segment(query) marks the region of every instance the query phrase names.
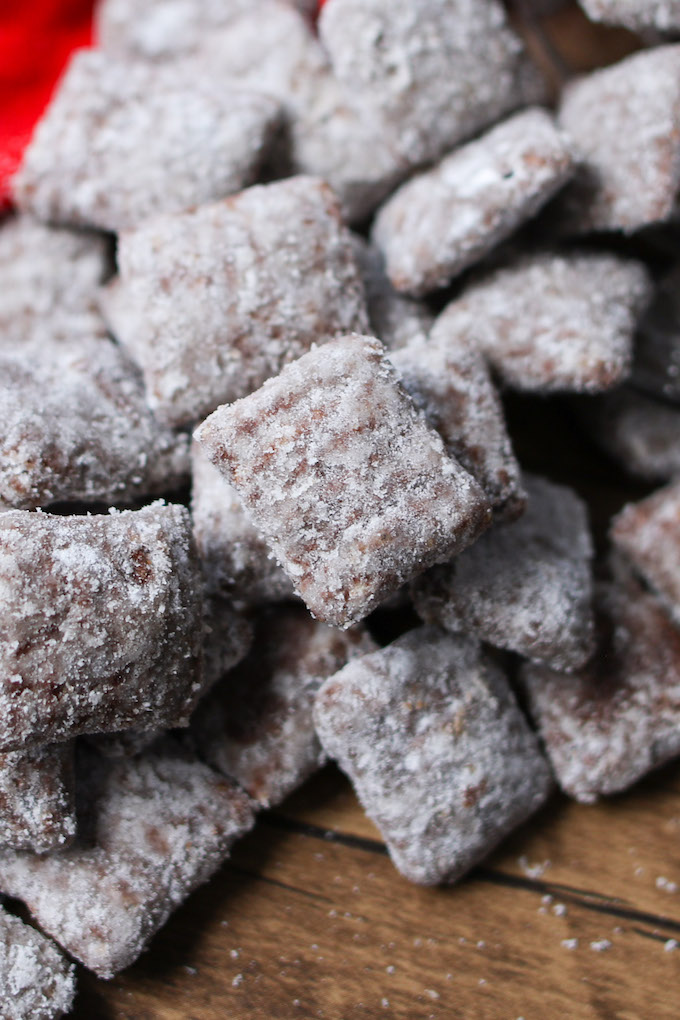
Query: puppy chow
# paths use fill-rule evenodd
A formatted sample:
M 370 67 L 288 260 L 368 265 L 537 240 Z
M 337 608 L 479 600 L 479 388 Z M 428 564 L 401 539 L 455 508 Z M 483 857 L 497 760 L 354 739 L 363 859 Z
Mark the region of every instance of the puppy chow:
M 177 211 L 236 192 L 256 179 L 266 145 L 279 120 L 279 102 L 267 95 L 227 89 L 207 75 L 155 68 L 113 59 L 98 50 L 81 50 L 74 55 L 24 155 L 22 165 L 12 181 L 16 205 L 47 221 L 72 225 L 95 226 L 114 231 L 134 227 L 155 213 Z
M 4 424 L 0 440 L 0 509 L 45 506 L 57 502 L 130 502 L 142 496 L 175 491 L 189 476 L 189 444 L 186 436 L 176 434 L 160 424 L 147 406 L 142 379 L 136 365 L 106 337 L 89 335 L 52 344 L 33 339 L 0 348 L 0 418 Z
M 435 160 L 454 145 L 475 134 L 515 108 L 529 102 L 540 101 L 544 90 L 543 82 L 526 55 L 519 37 L 509 28 L 502 5 L 495 0 L 327 0 L 318 19 L 320 36 L 329 53 L 335 74 L 364 109 L 371 114 L 377 129 L 388 137 L 393 147 L 413 166 Z
M 158 218 L 138 230 L 121 235 L 119 252 L 120 280 L 117 306 L 128 297 L 127 311 L 111 324 L 119 340 L 142 367 L 149 403 L 161 420 L 177 425 L 198 421 L 220 404 L 245 396 L 312 345 L 349 330 L 365 328 L 367 322 L 362 281 L 353 255 L 349 233 L 342 225 L 337 201 L 328 185 L 314 178 L 298 177 L 242 191 L 239 195 L 182 214 Z
M 458 332 L 456 317 L 445 311 L 436 321 L 429 339 L 424 341 L 416 340 L 389 355 L 398 372 L 403 385 L 414 401 L 424 412 L 429 424 L 440 433 L 447 449 L 477 481 L 487 495 L 497 517 L 514 518 L 522 512 L 526 501 L 519 470 L 505 425 L 503 410 L 482 354 Z
M 676 0 L 579 0 L 581 5 L 592 20 L 626 27 L 633 31 L 643 31 L 650 29 L 677 34 L 680 30 L 680 2 Z
M 619 384 L 630 372 L 635 325 L 651 296 L 651 283 L 645 267 L 639 262 L 609 254 L 589 253 L 564 254 L 540 252 L 499 267 L 466 290 L 449 308 L 453 326 L 476 342 L 502 381 L 510 387 L 531 392 L 548 393 L 555 391 L 598 392 Z
M 128 728 L 149 729 L 186 725 L 202 686 L 202 589 L 188 512 L 183 507 L 155 504 L 140 510 L 97 516 L 60 516 L 11 510 L 0 515 L 0 750 L 27 750 L 83 733 L 112 732 Z
M 74 231 L 56 228 L 40 223 L 27 215 L 16 215 L 4 220 L 0 228 L 0 350 L 7 345 L 23 343 L 31 337 L 43 342 L 104 333 L 104 328 L 97 306 L 97 291 L 109 269 L 108 241 L 104 236 L 90 231 Z
M 636 53 L 612 66 L 598 70 L 567 84 L 562 94 L 558 123 L 571 140 L 577 165 L 575 179 L 560 198 L 558 213 L 562 219 L 562 229 L 567 233 L 586 233 L 594 231 L 621 231 L 631 233 L 647 225 L 666 221 L 673 214 L 680 178 L 680 45 L 667 45 Z
M 175 908 L 195 889 L 208 879 L 226 858 L 233 841 L 250 829 L 255 818 L 248 797 L 231 782 L 186 753 L 181 753 L 170 739 L 135 759 L 106 759 L 89 749 L 81 749 L 78 770 L 78 800 L 79 834 L 73 845 L 59 853 L 41 856 L 26 851 L 0 853 L 0 885 L 8 894 L 24 900 L 40 926 L 70 954 L 102 978 L 108 978 L 133 963 Z
M 381 831 L 396 867 L 410 880 L 427 884 L 456 880 L 492 850 L 508 832 L 521 823 L 543 803 L 552 787 L 548 768 L 501 672 L 472 637 L 446 635 L 436 628 L 424 627 L 412 630 L 386 648 L 353 661 L 325 682 L 316 698 L 314 716 L 321 743 L 351 779 L 368 815 Z
M 3 1020 L 56 1020 L 70 1013 L 75 993 L 75 968 L 63 956 L 51 941 L 0 907 L 0 998 Z
M 372 332 L 389 350 L 397 350 L 413 343 L 427 342 L 435 317 L 425 303 L 399 293 L 392 285 L 386 273 L 383 256 L 375 246 L 367 243 L 358 235 L 353 235 L 354 253 L 363 278 L 369 320 Z
M 208 591 L 223 594 L 244 605 L 256 605 L 293 598 L 293 584 L 274 558 L 270 548 L 250 520 L 236 491 L 218 468 L 214 466 L 198 444 L 194 443 L 192 449 L 192 514 L 195 538 L 202 562 Z
M 73 772 L 73 747 L 70 742 L 31 750 L 0 754 L 0 848 L 30 849 L 40 853 L 60 848 L 72 839 L 76 830 L 74 777 Z
M 625 790 L 651 769 L 680 754 L 680 634 L 656 599 L 630 578 L 623 583 L 603 585 L 597 596 L 601 635 L 599 654 L 582 670 L 573 676 L 528 663 L 523 669 L 522 679 L 531 712 L 560 786 L 571 796 L 584 803 L 592 803 L 600 796 Z
M 356 656 L 374 650 L 375 644 L 361 626 L 344 632 L 314 621 L 304 608 L 292 606 L 267 610 L 257 619 L 253 651 L 239 666 L 226 674 L 212 693 L 201 702 L 192 722 L 191 729 L 202 757 L 211 765 L 236 781 L 256 801 L 266 807 L 279 803 L 325 761 L 312 721 L 312 708 L 315 695 L 322 682 Z
M 680 404 L 680 267 L 676 267 L 661 282 L 647 311 L 641 320 L 637 336 L 633 372 L 633 383 L 652 395 Z
M 237 488 L 246 509 L 314 616 L 343 628 L 359 620 L 406 581 L 435 562 L 445 561 L 470 543 L 489 525 L 490 511 L 482 490 L 457 462 L 447 456 L 440 436 L 430 429 L 400 385 L 381 343 L 373 338 L 352 335 L 336 339 L 302 357 L 248 398 L 217 410 L 195 433 L 207 454 Z
M 575 405 L 575 410 L 585 429 L 595 442 L 629 474 L 649 482 L 667 481 L 680 473 L 680 407 L 657 399 L 627 384 L 593 400 L 583 401 Z
M 559 190 L 571 174 L 571 157 L 564 137 L 558 132 L 550 115 L 544 109 L 532 108 L 517 114 L 444 158 L 439 164 L 404 184 L 379 210 L 372 229 L 372 238 L 385 257 L 387 273 L 395 289 L 418 296 L 444 286 L 465 269 L 479 260 L 532 216 Z
M 680 482 L 676 481 L 640 502 L 628 504 L 612 521 L 611 535 L 614 545 L 649 587 L 657 594 L 678 626 L 680 626 Z
M 572 670 L 583 666 L 594 650 L 591 563 L 593 553 L 586 508 L 573 491 L 536 477 L 524 476 L 529 503 L 523 516 L 515 522 L 498 524 L 473 546 L 448 564 L 433 568 L 414 585 L 413 596 L 417 612 L 428 623 L 437 623 L 453 633 L 470 633 L 496 647 L 508 649 L 557 669 Z

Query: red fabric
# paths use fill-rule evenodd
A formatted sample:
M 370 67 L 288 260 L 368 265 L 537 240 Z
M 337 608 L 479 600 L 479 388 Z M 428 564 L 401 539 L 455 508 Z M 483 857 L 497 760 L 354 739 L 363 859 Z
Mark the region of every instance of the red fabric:
M 33 128 L 46 106 L 56 83 L 73 49 L 89 45 L 92 40 L 92 17 L 94 0 L 0 0 L 0 207 L 9 203 L 9 178 L 19 165 L 24 148 L 30 139 Z

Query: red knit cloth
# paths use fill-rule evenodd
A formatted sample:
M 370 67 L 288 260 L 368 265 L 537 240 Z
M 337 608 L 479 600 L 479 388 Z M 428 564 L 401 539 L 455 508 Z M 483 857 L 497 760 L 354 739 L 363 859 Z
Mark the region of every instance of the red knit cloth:
M 0 0 L 0 207 L 9 204 L 9 179 L 20 163 L 23 150 L 30 139 L 33 128 L 46 106 L 55 85 L 73 48 L 90 45 L 92 38 L 92 14 L 95 0 Z

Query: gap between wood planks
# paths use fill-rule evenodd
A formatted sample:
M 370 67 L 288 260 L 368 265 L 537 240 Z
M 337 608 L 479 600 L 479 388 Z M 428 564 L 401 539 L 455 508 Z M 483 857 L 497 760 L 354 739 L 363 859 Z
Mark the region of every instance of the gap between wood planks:
M 680 920 L 666 917 L 624 906 L 617 897 L 612 897 L 591 890 L 574 888 L 568 885 L 513 875 L 501 871 L 480 866 L 470 872 L 470 877 L 479 881 L 511 888 L 517 888 L 543 895 L 559 895 L 560 899 L 592 912 L 608 915 L 616 918 L 664 929 L 675 934 L 680 933 Z M 271 811 L 260 820 L 273 828 L 283 831 L 338 844 L 369 853 L 388 856 L 386 845 L 377 840 L 340 832 L 293 819 Z M 316 899 L 325 899 L 317 894 L 232 865 L 236 871 Z M 631 930 L 641 936 L 664 942 L 669 936 L 633 926 Z

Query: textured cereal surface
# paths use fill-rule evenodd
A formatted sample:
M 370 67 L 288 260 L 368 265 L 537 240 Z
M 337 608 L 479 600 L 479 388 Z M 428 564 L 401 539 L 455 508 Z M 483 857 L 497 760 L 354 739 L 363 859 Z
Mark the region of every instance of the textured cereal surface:
M 367 326 L 362 280 L 354 259 L 349 233 L 342 225 L 336 199 L 328 185 L 314 178 L 297 177 L 267 185 L 252 187 L 229 199 L 179 215 L 162 217 L 121 237 L 119 253 L 121 283 L 130 301 L 116 335 L 142 367 L 151 406 L 162 419 L 175 425 L 199 420 L 220 404 L 246 395 L 311 346 L 339 333 Z
M 335 74 L 365 110 L 370 112 L 380 132 L 389 137 L 395 150 L 414 166 L 435 159 L 462 140 L 471 136 L 519 105 L 540 99 L 543 87 L 535 69 L 529 64 L 519 37 L 509 28 L 502 5 L 495 0 L 361 0 L 327 0 L 318 22 L 321 40 L 328 49 Z
M 107 239 L 93 232 L 65 230 L 42 224 L 26 214 L 3 219 L 0 229 L 0 350 L 8 344 L 25 342 L 30 336 L 43 341 L 65 339 L 102 333 L 104 328 L 96 306 L 98 286 L 107 274 L 109 265 Z
M 195 433 L 210 458 L 235 485 L 256 527 L 260 530 L 311 612 L 323 621 L 344 627 L 363 618 L 373 607 L 430 564 L 447 559 L 475 539 L 489 523 L 490 513 L 483 491 L 458 463 L 447 457 L 440 436 L 430 429 L 402 388 L 379 340 L 352 335 L 334 340 L 300 358 L 255 393 L 232 405 L 219 408 Z
M 599 446 L 629 474 L 651 482 L 668 480 L 680 473 L 680 409 L 672 404 L 654 398 L 629 386 L 623 386 L 597 399 L 577 406 L 577 412 L 586 430 Z
M 74 777 L 73 770 L 73 747 L 71 742 L 22 752 L 10 752 L 0 755 L 0 848 L 30 849 L 40 853 L 60 848 L 72 839 L 76 830 Z
M 637 336 L 633 372 L 633 383 L 651 394 L 680 404 L 680 266 L 676 268 L 661 282 L 647 311 L 641 320 Z
M 249 519 L 239 495 L 220 470 L 214 466 L 198 444 L 194 443 L 192 449 L 192 500 L 191 507 L 195 538 L 202 562 L 208 590 L 226 595 L 243 605 L 256 605 L 293 598 L 293 584 L 275 560 L 269 546 Z
M 563 91 L 558 117 L 559 125 L 571 139 L 579 166 L 573 183 L 559 200 L 564 229 L 568 233 L 607 231 L 633 232 L 646 225 L 666 221 L 673 212 L 680 178 L 680 46 L 668 45 L 636 53 L 613 66 L 599 70 L 568 84 Z
M 477 343 L 502 381 L 510 387 L 531 392 L 565 391 L 595 393 L 620 383 L 630 373 L 634 331 L 639 318 L 651 296 L 651 281 L 642 263 L 608 254 L 540 252 L 496 269 L 465 291 L 450 307 L 451 326 Z
M 356 656 L 374 650 L 376 645 L 361 626 L 342 632 L 316 621 L 301 606 L 268 609 L 257 618 L 253 651 L 240 665 L 225 675 L 212 693 L 201 702 L 192 720 L 191 731 L 202 756 L 208 763 L 236 781 L 256 801 L 266 807 L 279 803 L 325 761 L 312 721 L 312 708 L 315 695 L 322 682 Z
M 676 33 L 680 31 L 680 2 L 676 0 L 579 0 L 581 5 L 592 20 L 625 26 L 633 31 L 638 31 L 653 28 L 663 32 L 671 32 Z
M 104 759 L 91 750 L 82 749 L 78 773 L 78 813 L 82 828 L 75 843 L 60 853 L 42 857 L 25 851 L 0 853 L 0 888 L 25 901 L 39 925 L 77 959 L 105 979 L 133 963 L 159 928 L 190 893 L 209 878 L 226 857 L 233 842 L 253 825 L 253 814 L 248 797 L 233 784 L 196 759 L 182 753 L 168 740 L 135 759 Z
M 353 235 L 354 252 L 363 277 L 369 321 L 372 332 L 389 350 L 396 350 L 412 343 L 427 342 L 435 317 L 425 303 L 399 293 L 392 285 L 385 271 L 384 260 L 379 250 L 358 235 Z
M 183 507 L 154 504 L 143 509 L 108 515 L 67 517 L 13 510 L 0 515 L 0 750 L 25 750 L 82 733 L 111 732 L 128 728 L 149 729 L 186 723 L 202 683 L 202 589 L 188 512 Z
M 386 648 L 352 661 L 323 685 L 317 696 L 314 713 L 317 730 L 325 750 L 349 776 L 368 815 L 380 829 L 396 867 L 410 880 L 428 884 L 456 880 L 487 854 L 510 832 L 542 804 L 551 789 L 549 770 L 501 672 L 471 637 L 447 635 L 435 628 L 423 627 L 409 632 Z
M 254 0 L 146 0 L 142 6 L 137 0 L 101 0 L 96 9 L 96 31 L 98 45 L 107 52 L 123 59 L 133 58 L 154 61 L 172 60 L 189 54 L 200 48 L 206 37 L 238 18 L 240 14 L 260 5 Z
M 372 229 L 372 238 L 385 257 L 387 273 L 395 289 L 418 296 L 443 286 L 487 253 L 539 210 L 569 178 L 572 170 L 571 157 L 564 137 L 558 132 L 550 115 L 544 109 L 532 108 L 517 114 L 445 157 L 439 164 L 404 184 L 379 210 Z
M 482 354 L 458 328 L 457 316 L 446 311 L 438 317 L 428 340 L 416 340 L 390 354 L 390 359 L 398 370 L 403 385 L 418 407 L 422 408 L 430 425 L 440 433 L 447 449 L 477 481 L 487 495 L 497 517 L 513 518 L 523 511 L 525 500 L 519 466 L 515 458 L 505 424 L 503 410 Z
M 40 933 L 0 908 L 0 1001 L 3 1020 L 56 1020 L 70 1012 L 75 993 L 75 967 L 67 962 L 54 944 Z
M 101 51 L 83 50 L 73 56 L 52 100 L 35 131 L 12 185 L 18 207 L 29 210 L 42 219 L 72 225 L 96 226 L 113 231 L 133 227 L 154 214 L 179 210 L 235 192 L 255 181 L 270 134 L 278 126 L 279 103 L 270 96 L 226 89 L 208 75 L 196 75 L 194 70 L 166 70 L 113 59 Z
M 629 579 L 623 584 L 606 586 L 598 593 L 602 635 L 600 653 L 579 674 L 569 676 L 533 665 L 524 666 L 522 678 L 531 712 L 559 783 L 568 794 L 585 803 L 592 803 L 601 795 L 623 791 L 650 770 L 680 753 L 680 633 L 653 596 Z
M 680 482 L 675 482 L 637 503 L 628 504 L 612 521 L 611 532 L 612 541 L 636 572 L 659 597 L 675 621 L 680 627 Z
M 201 697 L 248 653 L 253 639 L 253 629 L 249 620 L 235 609 L 230 601 L 222 598 L 206 598 L 203 625 L 203 656 L 204 664 Z M 145 750 L 164 734 L 163 728 L 147 730 L 129 729 L 112 733 L 103 733 L 87 736 L 88 743 L 105 756 L 114 758 L 135 756 Z
M 38 337 L 26 342 L 0 347 L 0 418 L 4 424 L 0 436 L 0 509 L 45 506 L 58 501 L 123 502 L 178 489 L 189 477 L 189 446 L 187 438 L 161 425 L 147 406 L 140 372 L 127 356 L 106 337 L 89 335 L 57 343 L 42 343 Z
M 515 651 L 527 657 L 566 670 L 580 668 L 594 650 L 591 563 L 593 551 L 585 506 L 572 490 L 533 476 L 524 476 L 529 506 L 518 522 L 498 524 L 469 549 L 449 564 L 434 568 L 413 587 L 414 604 L 419 614 L 427 623 L 438 623 L 450 631 L 472 634 L 493 645 Z

